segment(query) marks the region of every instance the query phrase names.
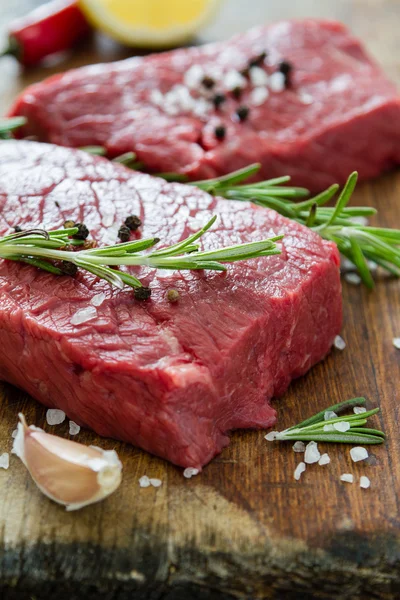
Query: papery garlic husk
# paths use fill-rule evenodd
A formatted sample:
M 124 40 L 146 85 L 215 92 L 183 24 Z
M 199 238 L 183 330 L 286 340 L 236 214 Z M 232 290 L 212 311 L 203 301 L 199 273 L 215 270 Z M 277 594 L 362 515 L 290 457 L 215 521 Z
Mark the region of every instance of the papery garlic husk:
M 120 484 L 122 477 L 122 465 L 115 450 L 106 451 L 94 446 L 88 446 L 47 433 L 33 425 L 27 426 L 24 415 L 19 414 L 18 432 L 14 442 L 12 452 L 18 456 L 27 468 L 38 488 L 50 499 L 65 506 L 67 511 L 76 510 L 105 498 L 115 491 Z

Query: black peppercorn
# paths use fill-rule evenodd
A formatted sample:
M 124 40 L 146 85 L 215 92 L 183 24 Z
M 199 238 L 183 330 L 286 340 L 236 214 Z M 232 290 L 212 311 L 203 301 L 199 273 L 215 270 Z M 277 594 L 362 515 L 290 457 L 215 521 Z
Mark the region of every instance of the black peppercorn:
M 216 109 L 217 109 L 226 101 L 226 97 L 224 94 L 220 93 L 216 94 L 215 94 L 212 100 L 213 103 Z
M 245 121 L 247 118 L 250 112 L 248 107 L 246 106 L 241 106 L 237 109 L 236 113 L 240 121 Z
M 173 289 L 169 289 L 167 292 L 166 296 L 168 301 L 172 303 L 176 303 L 179 299 L 179 293 L 177 290 Z
M 236 87 L 232 89 L 232 95 L 233 95 L 235 99 L 240 99 L 240 98 L 242 94 L 242 88 L 240 86 L 236 86 Z
M 119 229 L 118 231 L 118 235 L 119 239 L 123 242 L 128 242 L 130 238 L 130 229 L 126 225 L 122 225 Z
M 212 89 L 215 85 L 215 81 L 212 77 L 208 76 L 206 76 L 202 78 L 201 84 L 207 89 Z
M 136 300 L 144 301 L 145 300 L 149 299 L 151 295 L 151 289 L 148 287 L 142 286 L 144 287 L 140 287 L 134 288 L 134 296 Z
M 78 228 L 78 229 L 77 233 L 72 236 L 73 239 L 84 240 L 86 240 L 89 235 L 89 231 L 85 224 L 83 223 L 78 223 L 74 224 L 74 227 Z
M 136 230 L 142 225 L 142 221 L 141 220 L 138 216 L 134 215 L 131 215 L 126 218 L 124 223 L 131 231 L 135 231 Z
M 250 73 L 250 68 L 248 67 L 246 67 L 239 71 L 239 72 L 242 76 L 246 78 L 247 77 L 248 77 Z
M 215 127 L 214 134 L 215 132 L 215 136 L 218 140 L 222 140 L 225 138 L 226 132 L 226 128 L 222 125 L 218 125 L 220 126 Z
M 293 68 L 292 64 L 287 61 L 282 61 L 279 65 L 279 71 L 284 75 L 285 79 L 285 85 L 287 88 L 290 84 L 290 79 Z
M 267 55 L 267 54 L 265 51 L 250 59 L 248 64 L 250 68 L 253 67 L 262 65 Z
M 65 275 L 75 276 L 78 270 L 78 268 L 75 264 L 68 261 L 61 261 L 61 263 L 59 267 Z
M 14 229 L 15 233 L 17 233 L 22 232 L 22 228 L 19 226 L 15 226 Z

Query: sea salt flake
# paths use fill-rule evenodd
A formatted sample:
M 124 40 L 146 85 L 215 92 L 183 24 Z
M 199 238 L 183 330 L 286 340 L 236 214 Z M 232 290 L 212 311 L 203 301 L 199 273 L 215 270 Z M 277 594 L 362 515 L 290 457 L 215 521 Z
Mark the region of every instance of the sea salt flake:
M 273 431 L 271 432 L 270 432 L 264 436 L 267 441 L 272 441 L 276 440 L 276 437 L 279 432 L 277 431 Z
M 318 462 L 319 465 L 322 466 L 329 464 L 332 461 L 327 453 L 324 453 L 321 457 Z
M 350 449 L 350 454 L 353 461 L 354 462 L 358 462 L 367 459 L 369 455 L 367 450 L 363 447 L 354 447 Z
M 97 317 L 97 309 L 93 306 L 89 306 L 84 308 L 80 309 L 72 316 L 70 321 L 72 325 L 78 325 L 84 323 L 93 319 Z
M 346 343 L 342 337 L 338 335 L 337 335 L 334 340 L 334 345 L 336 349 L 340 350 L 344 350 L 346 347 Z
M 101 293 L 94 295 L 90 302 L 92 305 L 96 307 L 101 306 L 101 305 L 104 301 L 106 297 L 104 293 Z
M 18 429 L 17 428 L 13 430 L 12 434 L 12 438 L 15 439 L 18 433 Z
M 163 103 L 164 97 L 160 90 L 156 89 L 154 89 L 151 91 L 150 98 L 151 102 L 156 105 L 160 107 Z
M 341 256 L 341 268 L 342 272 L 355 271 L 357 268 L 355 264 L 350 260 L 347 258 L 343 256 Z
M 250 97 L 250 103 L 254 106 L 259 106 L 263 104 L 267 99 L 269 95 L 268 89 L 265 87 L 257 87 L 251 92 Z
M 0 455 L 0 468 L 4 469 L 8 469 L 9 467 L 9 453 L 4 453 Z
M 348 473 L 345 473 L 340 476 L 340 480 L 344 482 L 353 483 L 354 479 L 353 475 Z
M 199 469 L 197 469 L 193 467 L 189 467 L 184 470 L 183 475 L 184 477 L 189 479 L 194 476 L 195 476 L 199 473 Z
M 359 407 L 357 406 L 353 408 L 354 415 L 355 414 L 361 414 L 366 412 L 368 410 L 364 407 Z
M 150 478 L 149 480 L 148 476 L 141 476 L 139 480 L 139 484 L 141 488 L 145 488 L 150 487 L 151 483 L 150 482 Z
M 306 92 L 300 92 L 299 97 L 302 104 L 307 105 L 311 105 L 314 101 L 314 99 L 312 95 Z
M 323 431 L 326 432 L 330 432 L 335 431 L 335 429 L 333 425 L 334 424 L 328 424 L 323 426 Z
M 400 350 L 400 337 L 395 337 L 397 338 L 393 338 L 393 345 L 396 349 Z
M 359 285 L 361 282 L 362 281 L 360 276 L 356 273 L 346 273 L 344 276 L 345 281 L 353 285 Z
M 184 76 L 184 81 L 185 85 L 192 89 L 197 88 L 203 78 L 205 74 L 203 68 L 199 65 L 192 65 L 186 72 Z
M 325 421 L 337 418 L 338 415 L 333 411 L 329 410 L 324 413 L 324 419 Z
M 320 452 L 319 452 L 317 443 L 313 441 L 310 441 L 306 446 L 304 459 L 305 463 L 309 464 L 313 464 L 319 461 L 319 460 L 321 456 Z
M 66 415 L 64 411 L 57 409 L 48 409 L 46 413 L 46 419 L 48 424 L 52 426 L 54 425 L 58 425 L 64 422 Z
M 304 442 L 300 441 L 296 441 L 292 448 L 294 452 L 305 452 L 306 447 L 305 446 Z
M 341 432 L 345 432 L 349 430 L 350 428 L 350 423 L 346 421 L 341 421 L 333 424 L 333 428 L 337 431 Z
M 152 486 L 158 488 L 156 487 L 160 487 L 162 485 L 162 481 L 160 479 L 156 478 L 150 478 L 149 481 Z
M 366 476 L 361 476 L 360 479 L 360 487 L 364 489 L 368 489 L 370 486 L 370 479 Z
M 261 68 L 256 66 L 251 68 L 249 74 L 251 83 L 256 87 L 265 86 L 268 82 L 268 78 L 269 80 L 268 74 Z
M 282 92 L 285 88 L 285 77 L 283 73 L 279 72 L 274 72 L 269 78 L 269 87 L 273 92 L 277 93 Z
M 306 468 L 306 464 L 304 462 L 300 462 L 297 466 L 294 472 L 294 477 L 296 481 L 300 480 L 300 478 L 303 472 L 305 472 Z
M 225 75 L 223 79 L 223 84 L 224 88 L 228 90 L 232 90 L 237 87 L 242 88 L 247 85 L 247 81 L 238 71 L 234 70 L 229 70 Z
M 69 434 L 73 436 L 73 435 L 77 435 L 80 431 L 80 426 L 73 421 L 69 421 Z

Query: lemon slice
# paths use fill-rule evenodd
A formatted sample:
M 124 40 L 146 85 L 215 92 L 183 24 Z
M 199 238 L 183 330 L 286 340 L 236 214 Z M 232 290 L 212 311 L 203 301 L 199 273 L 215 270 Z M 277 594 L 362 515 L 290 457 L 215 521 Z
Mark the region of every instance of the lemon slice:
M 152 47 L 164 47 L 177 45 L 189 39 L 212 17 L 221 0 L 80 0 L 79 5 L 92 25 L 119 41 L 129 46 Z

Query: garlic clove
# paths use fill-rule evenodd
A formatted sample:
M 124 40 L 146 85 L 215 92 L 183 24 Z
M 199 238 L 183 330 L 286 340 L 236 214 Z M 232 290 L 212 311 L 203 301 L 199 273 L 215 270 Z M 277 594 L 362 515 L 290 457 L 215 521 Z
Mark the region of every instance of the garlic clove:
M 76 510 L 105 498 L 117 489 L 121 481 L 122 465 L 115 451 L 106 451 L 94 446 L 88 447 L 82 444 L 53 435 L 33 426 L 27 426 L 24 416 L 20 413 L 17 436 L 14 440 L 13 452 L 20 458 L 27 468 L 39 489 L 48 497 L 54 501 L 65 506 L 67 511 Z

